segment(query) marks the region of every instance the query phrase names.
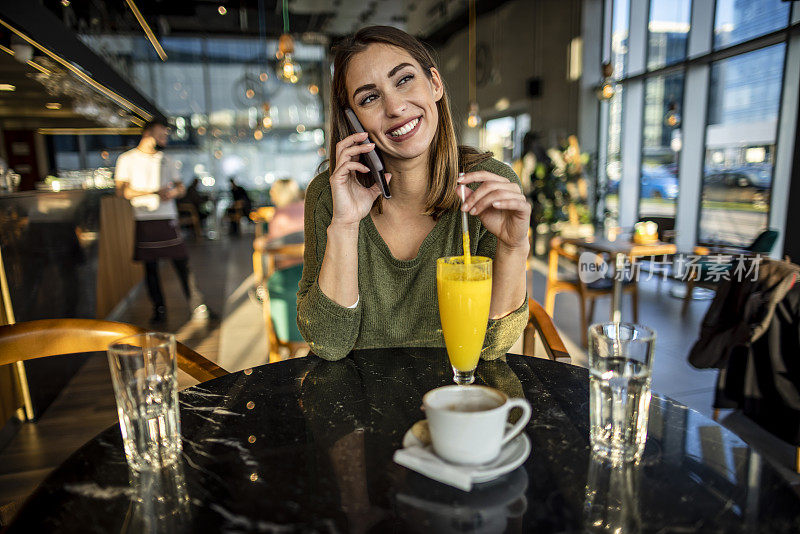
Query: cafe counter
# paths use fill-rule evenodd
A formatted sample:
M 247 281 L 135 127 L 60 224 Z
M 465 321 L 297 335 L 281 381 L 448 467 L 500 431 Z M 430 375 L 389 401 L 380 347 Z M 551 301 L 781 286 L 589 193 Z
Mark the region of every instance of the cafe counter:
M 141 279 L 141 269 L 131 261 L 133 233 L 133 220 L 128 202 L 114 196 L 114 189 L 77 189 L 61 191 L 31 191 L 0 195 L 0 251 L 7 281 L 12 318 L 17 322 L 51 318 L 105 318 Z M 52 401 L 84 361 L 82 357 L 64 356 L 24 362 L 33 417 L 37 418 Z M 8 406 L 0 408 L 0 427 L 8 418 Z

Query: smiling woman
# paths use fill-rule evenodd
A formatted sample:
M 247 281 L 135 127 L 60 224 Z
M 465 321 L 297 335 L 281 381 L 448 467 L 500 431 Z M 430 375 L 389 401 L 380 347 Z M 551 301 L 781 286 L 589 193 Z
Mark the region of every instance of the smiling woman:
M 298 327 L 317 355 L 329 359 L 340 359 L 354 348 L 444 346 L 435 293 L 436 283 L 435 266 L 437 257 L 463 255 L 459 209 L 470 214 L 469 229 L 472 255 L 495 258 L 489 325 L 481 356 L 491 359 L 504 354 L 522 332 L 528 316 L 524 270 L 529 248 L 527 238 L 530 208 L 521 191 L 518 178 L 509 167 L 473 149 L 457 145 L 446 88 L 430 53 L 420 42 L 401 30 L 383 25 L 364 28 L 336 46 L 331 98 L 331 133 L 328 169 L 313 180 L 306 193 L 304 270 L 298 294 Z M 382 198 L 377 184 L 367 187 L 358 175 L 370 171 L 359 159 L 373 149 L 381 154 L 392 198 Z M 344 113 L 350 107 L 364 128 L 364 133 L 352 134 Z M 467 186 L 463 203 L 456 194 L 459 183 Z

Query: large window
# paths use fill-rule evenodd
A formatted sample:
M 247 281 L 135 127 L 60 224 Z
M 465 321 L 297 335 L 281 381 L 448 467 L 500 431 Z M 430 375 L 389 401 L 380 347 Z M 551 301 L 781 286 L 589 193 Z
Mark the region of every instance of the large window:
M 303 69 L 300 79 L 294 84 L 278 80 L 275 71 L 275 41 L 267 42 L 246 38 L 201 38 L 171 37 L 161 40 L 169 58 L 167 62 L 160 61 L 144 37 L 112 36 L 94 36 L 83 38 L 88 45 L 101 53 L 166 114 L 173 124 L 173 133 L 167 151 L 179 164 L 184 182 L 197 175 L 206 187 L 227 190 L 229 176 L 248 189 L 264 189 L 278 178 L 293 178 L 303 186 L 312 178 L 325 153 L 324 115 L 320 91 L 324 56 L 323 46 L 296 43 L 295 54 Z M 78 157 L 76 145 L 57 145 L 56 162 L 60 171 L 82 166 L 112 166 L 118 154 L 130 147 L 137 139 L 116 137 L 99 144 L 87 138 L 85 162 Z
M 622 175 L 622 130 L 624 89 L 622 85 L 618 85 L 614 94 L 608 103 L 608 134 L 606 147 L 606 165 L 605 174 L 607 182 L 605 204 L 606 215 L 613 226 L 617 225 L 619 210 L 619 187 Z
M 487 120 L 483 129 L 480 143 L 483 150 L 491 151 L 495 158 L 511 165 L 522 156 L 522 143 L 524 135 L 530 131 L 531 122 L 529 113 L 512 116 L 508 116 Z
M 711 76 L 703 187 L 699 231 L 700 241 L 718 241 L 739 245 L 749 244 L 767 225 L 770 200 L 785 49 L 784 43 L 716 62 L 711 66 Z
M 614 91 L 602 105 L 598 160 L 601 164 L 598 180 L 599 208 L 624 228 L 633 225 L 638 217 L 674 217 L 677 245 L 688 250 L 695 242 L 712 242 L 746 247 L 769 225 L 780 231 L 786 207 L 788 175 L 775 176 L 776 169 L 788 169 L 794 143 L 777 142 L 791 137 L 789 121 L 779 121 L 781 106 L 793 107 L 787 96 L 794 94 L 800 80 L 787 78 L 787 57 L 794 57 L 791 23 L 800 8 L 797 1 L 770 0 L 605 0 L 605 12 L 611 16 L 604 33 L 604 60 L 612 63 Z M 632 203 L 638 187 L 638 204 Z
M 614 0 L 612 10 L 611 58 L 611 63 L 615 78 L 619 79 L 625 76 L 626 72 L 628 48 L 628 37 L 630 0 Z
M 719 48 L 731 45 L 760 36 L 783 27 L 787 24 L 790 11 L 790 3 L 782 0 L 717 0 L 714 31 L 714 47 Z
M 612 97 L 608 102 L 606 110 L 607 116 L 607 133 L 605 151 L 606 155 L 603 175 L 605 179 L 605 186 L 599 190 L 604 191 L 604 196 L 601 201 L 605 212 L 600 216 L 613 226 L 617 225 L 619 207 L 618 202 L 618 190 L 622 172 L 621 159 L 622 126 L 623 116 L 623 87 L 618 84 Z M 613 79 L 621 79 L 626 75 L 627 69 L 629 30 L 630 0 L 613 0 L 612 9 L 612 18 L 610 42 L 610 63 L 613 68 Z
M 648 69 L 654 69 L 680 61 L 686 57 L 688 36 L 690 27 L 691 5 L 691 0 L 651 0 L 648 27 L 648 58 L 647 65 Z
M 643 127 L 642 165 L 640 176 L 640 196 L 639 217 L 658 216 L 674 217 L 679 190 L 678 173 L 678 158 L 682 145 L 681 128 L 684 76 L 682 72 L 669 75 L 648 78 L 645 83 L 645 93 Z

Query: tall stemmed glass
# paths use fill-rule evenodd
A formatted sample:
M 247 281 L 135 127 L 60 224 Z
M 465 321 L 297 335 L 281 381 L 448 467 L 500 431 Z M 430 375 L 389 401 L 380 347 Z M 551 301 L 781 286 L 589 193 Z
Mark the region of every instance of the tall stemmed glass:
M 492 278 L 492 258 L 472 256 L 466 264 L 463 256 L 442 257 L 437 260 L 437 288 L 440 317 L 449 359 L 454 371 L 454 381 L 460 385 L 471 384 L 474 380 L 474 373 L 478 363 L 487 328 L 491 298 Z

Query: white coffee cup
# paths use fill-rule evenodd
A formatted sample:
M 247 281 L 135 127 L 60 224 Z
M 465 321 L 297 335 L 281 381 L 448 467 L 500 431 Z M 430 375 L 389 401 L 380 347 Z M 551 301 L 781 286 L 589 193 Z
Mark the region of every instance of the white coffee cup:
M 527 400 L 520 398 L 510 398 L 501 391 L 485 386 L 470 385 L 464 386 L 453 385 L 437 388 L 423 395 L 423 406 L 427 419 L 434 451 L 440 458 L 453 463 L 472 465 L 487 463 L 497 458 L 502 446 L 518 435 L 529 421 L 531 413 L 530 405 Z M 519 407 L 523 412 L 521 417 L 510 429 L 506 430 L 506 424 L 510 410 Z

